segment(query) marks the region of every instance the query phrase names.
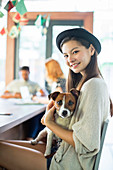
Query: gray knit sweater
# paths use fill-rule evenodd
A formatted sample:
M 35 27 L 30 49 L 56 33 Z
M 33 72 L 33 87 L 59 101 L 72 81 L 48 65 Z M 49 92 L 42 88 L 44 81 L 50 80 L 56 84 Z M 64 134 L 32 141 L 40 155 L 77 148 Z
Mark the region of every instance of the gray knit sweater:
M 67 143 L 65 141 L 62 160 L 58 163 L 57 163 L 55 159 L 55 155 L 53 156 L 52 161 L 50 166 L 50 170 L 92 170 L 94 165 L 95 157 L 95 156 L 98 152 L 100 147 L 100 139 L 101 129 L 103 122 L 108 116 L 110 112 L 110 107 L 109 96 L 108 92 L 107 87 L 103 79 L 97 78 L 93 78 L 84 83 L 84 84 L 81 90 L 81 92 L 78 101 L 76 110 L 72 118 L 70 125 L 70 129 L 74 130 L 73 131 L 73 139 L 75 143 L 75 148 Z

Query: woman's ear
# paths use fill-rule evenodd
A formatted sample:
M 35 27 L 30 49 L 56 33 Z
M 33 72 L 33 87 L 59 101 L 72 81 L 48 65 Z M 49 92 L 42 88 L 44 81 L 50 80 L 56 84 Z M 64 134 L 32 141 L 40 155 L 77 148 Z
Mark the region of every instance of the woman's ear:
M 89 47 L 91 52 L 91 56 L 93 56 L 95 52 L 95 49 L 93 45 L 91 44 L 90 43 L 90 47 Z

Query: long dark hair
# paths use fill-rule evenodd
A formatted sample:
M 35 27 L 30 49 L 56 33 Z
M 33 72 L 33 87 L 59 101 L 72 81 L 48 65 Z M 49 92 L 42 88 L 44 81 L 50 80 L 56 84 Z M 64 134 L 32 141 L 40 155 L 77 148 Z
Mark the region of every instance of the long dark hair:
M 80 87 L 79 91 L 84 83 L 85 82 L 91 78 L 95 77 L 99 74 L 102 76 L 98 67 L 97 62 L 97 56 L 95 52 L 94 54 L 91 58 L 91 60 L 87 67 L 86 68 L 86 77 L 82 77 L 81 73 L 75 73 L 70 69 L 69 68 L 68 80 L 67 78 L 67 83 L 66 88 L 67 86 L 67 91 L 70 91 L 71 88 L 77 88 L 77 86 L 78 86 L 80 82 L 82 82 L 80 86 Z
M 71 88 L 77 88 L 79 84 L 79 90 L 80 90 L 83 84 L 88 80 L 94 77 L 97 77 L 99 75 L 103 78 L 98 66 L 97 60 L 97 56 L 98 54 L 96 50 L 95 50 L 94 54 L 91 57 L 90 63 L 88 65 L 85 70 L 86 74 L 86 76 L 84 77 L 80 74 L 82 73 L 74 73 L 70 68 L 69 71 L 68 78 L 66 84 L 66 88 L 68 92 L 69 92 Z M 66 42 L 70 40 L 74 40 L 79 42 L 82 45 L 86 47 L 87 50 L 90 46 L 90 43 L 88 41 L 78 38 L 80 39 L 73 37 L 67 37 L 62 41 L 60 46 L 62 47 L 62 45 Z M 113 105 L 111 99 L 110 100 L 110 108 L 111 116 L 113 116 Z

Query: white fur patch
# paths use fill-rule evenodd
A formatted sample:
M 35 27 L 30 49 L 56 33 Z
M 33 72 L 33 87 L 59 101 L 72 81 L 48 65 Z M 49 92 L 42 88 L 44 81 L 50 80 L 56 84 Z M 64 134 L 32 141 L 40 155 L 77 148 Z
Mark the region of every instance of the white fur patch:
M 64 95 L 62 102 L 62 106 L 60 108 L 58 113 L 60 117 L 61 116 L 63 118 L 64 118 L 63 113 L 63 111 L 66 111 L 67 113 L 68 114 L 64 117 L 68 117 L 74 112 L 72 112 L 67 108 L 65 108 L 65 97 Z

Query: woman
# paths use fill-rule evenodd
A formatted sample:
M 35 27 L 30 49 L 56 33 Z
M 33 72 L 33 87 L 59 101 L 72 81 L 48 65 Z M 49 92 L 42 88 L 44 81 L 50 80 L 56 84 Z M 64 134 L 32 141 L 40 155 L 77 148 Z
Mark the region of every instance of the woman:
M 106 85 L 100 74 L 97 63 L 97 54 L 99 54 L 101 50 L 101 46 L 100 43 L 96 37 L 84 29 L 80 28 L 77 28 L 64 31 L 58 35 L 56 40 L 58 49 L 62 52 L 65 58 L 66 62 L 69 67 L 69 73 L 67 85 L 68 91 L 73 87 L 80 90 L 80 94 L 76 110 L 71 122 L 69 130 L 64 129 L 56 124 L 54 121 L 54 111 L 53 100 L 48 104 L 46 112 L 42 119 L 42 124 L 47 126 L 49 128 L 58 136 L 65 141 L 65 145 L 63 154 L 63 158 L 58 163 L 55 159 L 56 156 L 58 156 L 58 151 L 53 157 L 50 166 L 49 170 L 83 170 L 92 170 L 94 165 L 95 157 L 99 150 L 100 144 L 100 138 L 101 128 L 104 120 L 107 118 L 110 111 L 110 106 L 109 97 Z M 31 169 L 46 170 L 46 160 L 43 155 L 45 148 L 44 144 L 33 146 L 28 143 L 24 142 L 10 142 L 4 141 L 0 143 L 0 165 L 10 169 Z M 17 144 L 21 145 L 24 147 L 17 146 Z M 33 148 L 29 150 L 27 147 Z M 27 163 L 25 163 L 25 159 L 27 159 Z M 30 163 L 33 165 L 30 168 Z
M 63 72 L 59 63 L 54 59 L 50 58 L 46 60 L 45 65 L 46 78 L 47 84 L 47 89 L 49 93 L 56 91 L 65 92 L 66 90 L 66 80 Z M 48 96 L 40 97 L 37 96 L 33 97 L 34 102 L 35 101 L 38 101 L 39 103 L 48 104 L 49 100 L 48 101 Z
M 56 91 L 64 92 L 66 91 L 65 86 L 66 80 L 63 72 L 61 68 L 59 63 L 57 63 L 59 62 L 51 58 L 50 58 L 48 59 L 47 59 L 45 63 L 46 75 L 46 79 L 48 83 L 51 88 L 51 92 Z

